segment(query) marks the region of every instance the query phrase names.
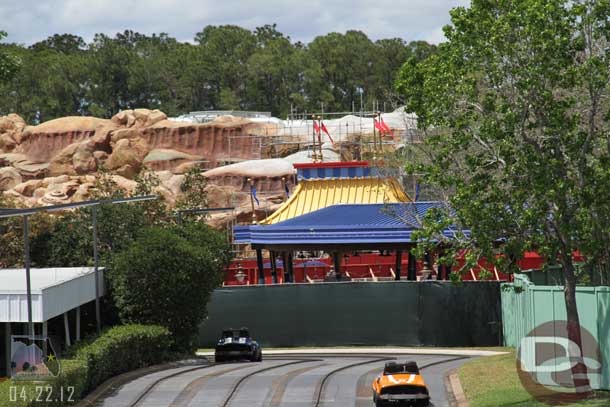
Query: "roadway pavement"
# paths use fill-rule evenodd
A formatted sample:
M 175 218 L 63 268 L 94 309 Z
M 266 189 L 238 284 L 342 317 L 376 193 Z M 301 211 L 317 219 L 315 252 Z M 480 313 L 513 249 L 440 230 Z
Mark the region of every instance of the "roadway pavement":
M 264 362 L 242 362 L 217 364 L 204 362 L 197 365 L 190 364 L 148 374 L 114 388 L 97 401 L 94 405 L 108 407 L 129 407 L 140 406 L 163 407 L 193 406 L 202 407 L 261 407 L 265 406 L 308 407 L 316 406 L 323 407 L 373 407 L 371 388 L 372 381 L 382 370 L 386 360 L 416 360 L 430 391 L 432 407 L 449 407 L 445 378 L 448 372 L 460 366 L 474 356 L 470 350 L 458 355 L 455 351 L 450 354 L 440 354 L 361 353 L 341 353 L 331 349 L 322 352 L 313 351 L 277 354 L 264 353 Z

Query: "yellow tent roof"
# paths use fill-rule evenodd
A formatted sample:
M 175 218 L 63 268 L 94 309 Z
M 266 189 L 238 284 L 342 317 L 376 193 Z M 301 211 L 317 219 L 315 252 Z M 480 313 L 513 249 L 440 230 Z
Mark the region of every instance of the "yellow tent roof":
M 264 224 L 273 224 L 323 208 L 337 204 L 362 204 L 411 202 L 411 201 L 398 182 L 393 178 L 381 178 L 365 177 L 361 178 L 316 179 L 300 181 L 292 195 L 280 208 L 267 218 L 259 223 Z

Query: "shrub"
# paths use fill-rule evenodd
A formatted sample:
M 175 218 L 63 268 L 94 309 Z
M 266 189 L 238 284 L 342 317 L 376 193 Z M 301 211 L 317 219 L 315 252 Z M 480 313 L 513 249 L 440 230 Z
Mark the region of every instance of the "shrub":
M 230 251 L 223 235 L 202 224 L 189 224 L 170 228 L 147 228 L 130 247 L 114 256 L 111 269 L 108 274 L 114 302 L 122 321 L 126 323 L 156 324 L 167 327 L 173 333 L 177 351 L 193 350 L 194 340 L 199 325 L 206 317 L 206 306 L 212 292 L 221 282 L 224 267 L 229 261 Z
M 166 328 L 159 326 L 133 325 L 124 325 L 112 328 L 106 332 L 95 341 L 79 349 L 76 353 L 76 359 L 84 361 L 86 365 L 87 375 L 87 381 L 84 391 L 90 391 L 109 378 L 121 373 L 148 366 L 168 361 L 172 358 L 171 348 L 173 343 L 170 332 Z

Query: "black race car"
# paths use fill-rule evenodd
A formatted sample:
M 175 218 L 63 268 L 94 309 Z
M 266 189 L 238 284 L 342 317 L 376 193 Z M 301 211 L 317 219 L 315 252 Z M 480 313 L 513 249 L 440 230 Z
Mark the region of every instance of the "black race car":
M 222 335 L 215 347 L 215 362 L 221 362 L 233 360 L 249 360 L 253 362 L 258 362 L 262 361 L 262 350 L 259 344 L 251 338 L 247 328 L 242 328 L 238 330 L 230 329 L 222 331 Z

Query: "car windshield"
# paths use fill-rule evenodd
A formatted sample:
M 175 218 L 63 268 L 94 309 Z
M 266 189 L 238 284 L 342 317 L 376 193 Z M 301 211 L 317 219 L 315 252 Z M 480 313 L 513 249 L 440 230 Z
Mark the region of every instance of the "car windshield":
M 248 330 L 241 329 L 239 330 L 224 330 L 222 333 L 222 338 L 245 338 L 249 337 L 249 333 Z
M 419 370 L 416 363 L 412 362 L 408 363 L 404 363 L 402 364 L 394 363 L 386 365 L 384 370 L 384 374 L 419 374 Z

